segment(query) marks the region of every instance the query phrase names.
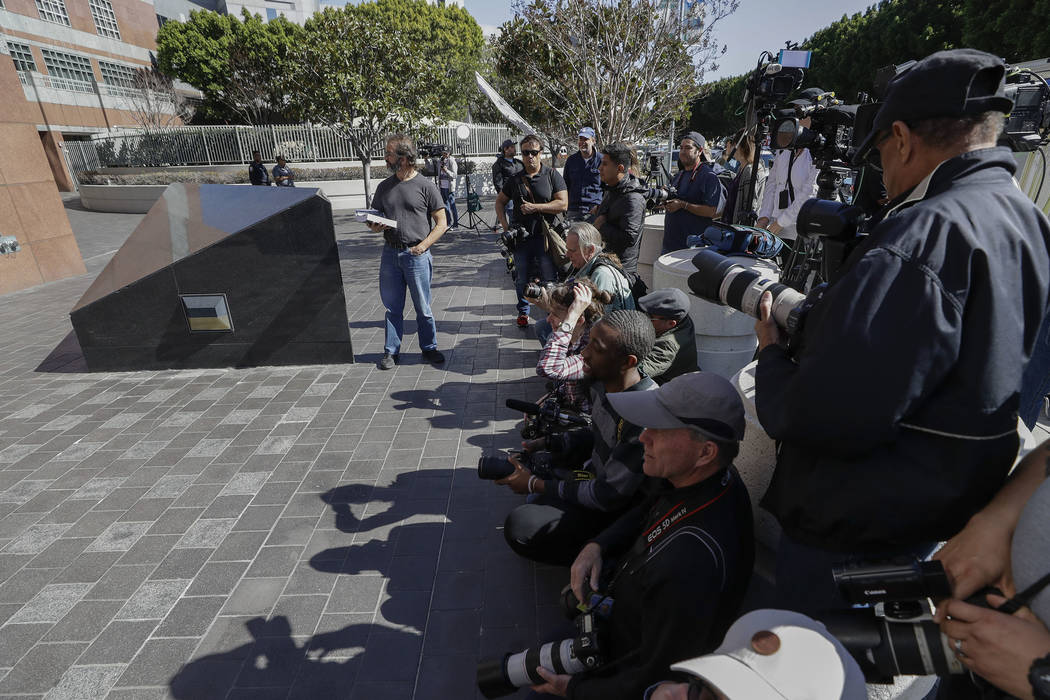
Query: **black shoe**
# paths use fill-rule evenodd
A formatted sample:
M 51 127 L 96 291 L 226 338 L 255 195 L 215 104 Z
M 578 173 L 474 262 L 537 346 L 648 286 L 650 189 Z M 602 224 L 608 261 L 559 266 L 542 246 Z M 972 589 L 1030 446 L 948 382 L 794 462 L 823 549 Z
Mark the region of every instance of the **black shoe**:
M 400 358 L 397 354 L 385 353 L 378 364 L 378 368 L 382 370 L 388 370 L 393 368 Z
M 441 364 L 445 362 L 445 357 L 440 351 L 435 348 L 433 349 L 422 351 L 422 357 L 426 360 L 433 364 Z

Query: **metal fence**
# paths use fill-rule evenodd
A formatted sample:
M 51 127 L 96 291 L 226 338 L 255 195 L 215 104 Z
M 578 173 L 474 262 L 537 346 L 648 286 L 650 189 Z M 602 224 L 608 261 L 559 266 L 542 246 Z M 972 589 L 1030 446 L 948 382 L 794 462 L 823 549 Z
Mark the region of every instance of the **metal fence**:
M 73 178 L 74 187 L 78 188 L 78 175 L 83 172 L 96 171 L 103 167 L 98 158 L 93 143 L 84 141 L 64 141 L 62 145 L 62 152 L 67 167 Z
M 139 130 L 127 130 L 94 136 L 90 142 L 68 142 L 69 151 L 80 150 L 81 154 L 74 157 L 77 163 L 93 163 L 101 167 L 143 167 L 167 165 L 203 166 L 247 164 L 251 160 L 253 151 L 259 150 L 264 160 L 273 161 L 278 154 L 293 162 L 357 161 L 348 141 L 337 136 L 329 127 L 305 124 L 295 125 L 234 126 L 192 126 L 176 127 L 144 133 Z M 454 152 L 470 156 L 495 155 L 504 140 L 513 136 L 507 126 L 488 124 L 471 124 L 471 137 L 463 142 L 456 138 L 454 125 L 434 128 L 431 140 L 452 146 Z M 382 149 L 370 155 L 375 159 L 383 159 Z

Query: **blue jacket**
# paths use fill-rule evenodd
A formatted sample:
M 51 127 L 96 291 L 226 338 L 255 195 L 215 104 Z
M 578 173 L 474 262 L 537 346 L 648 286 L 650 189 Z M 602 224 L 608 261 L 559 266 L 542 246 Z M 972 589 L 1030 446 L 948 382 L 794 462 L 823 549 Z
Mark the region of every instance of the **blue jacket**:
M 797 363 L 778 345 L 760 352 L 756 378 L 756 402 L 759 420 L 769 435 L 781 442 L 773 480 L 763 502 L 792 538 L 824 549 L 859 552 L 938 541 L 954 535 L 999 489 L 1017 452 L 1016 425 L 1021 377 L 1050 302 L 1050 222 L 1012 182 L 1015 161 L 1007 149 L 994 148 L 970 152 L 946 161 L 914 189 L 889 203 L 869 237 L 852 252 L 844 270 L 806 319 Z
M 579 151 L 569 156 L 564 164 L 563 175 L 567 187 L 569 211 L 586 213 L 601 202 L 603 196 L 598 168 L 602 155 L 596 150 L 591 159 L 585 160 Z

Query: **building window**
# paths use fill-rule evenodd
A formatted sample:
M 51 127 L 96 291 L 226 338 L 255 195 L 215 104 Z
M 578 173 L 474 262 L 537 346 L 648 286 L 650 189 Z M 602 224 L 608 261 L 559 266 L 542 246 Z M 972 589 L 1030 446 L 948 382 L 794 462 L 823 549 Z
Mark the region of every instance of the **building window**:
M 273 8 L 266 8 L 266 17 L 268 21 L 277 19 L 277 11 Z
M 49 76 L 53 78 L 76 81 L 64 88 L 92 92 L 94 79 L 89 60 L 81 56 L 54 51 L 50 49 L 42 49 L 42 53 Z
M 90 0 L 90 8 L 97 32 L 100 36 L 104 36 L 116 39 L 121 39 L 114 11 L 112 6 L 109 0 Z
M 105 84 L 130 88 L 135 88 L 135 69 L 129 66 L 102 61 L 99 61 L 100 71 Z
M 14 64 L 17 71 L 36 71 L 35 62 L 29 46 L 8 41 L 7 44 Z
M 36 0 L 36 5 L 41 18 L 48 21 L 67 26 L 71 26 L 63 0 Z

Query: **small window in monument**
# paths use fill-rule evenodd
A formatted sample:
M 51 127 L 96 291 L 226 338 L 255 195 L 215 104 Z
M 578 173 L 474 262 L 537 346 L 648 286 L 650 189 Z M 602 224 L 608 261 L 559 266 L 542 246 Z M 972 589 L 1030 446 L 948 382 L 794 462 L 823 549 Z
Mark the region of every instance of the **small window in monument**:
M 277 16 L 277 11 L 273 8 L 266 8 L 266 15 L 268 21 L 275 20 Z
M 230 315 L 225 294 L 199 295 L 185 295 L 180 295 L 184 308 L 190 332 L 230 332 L 234 330 L 232 319 Z

